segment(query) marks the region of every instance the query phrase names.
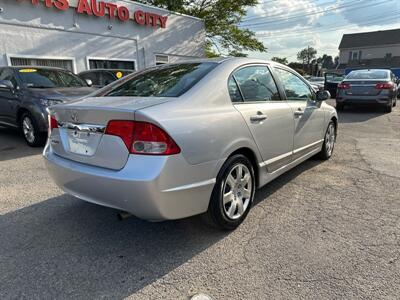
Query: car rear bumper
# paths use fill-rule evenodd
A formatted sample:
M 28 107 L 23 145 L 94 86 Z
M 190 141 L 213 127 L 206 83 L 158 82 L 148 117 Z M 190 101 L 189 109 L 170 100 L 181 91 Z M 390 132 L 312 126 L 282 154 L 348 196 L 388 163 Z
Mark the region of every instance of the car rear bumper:
M 388 96 L 389 95 L 383 96 L 356 96 L 342 95 L 338 95 L 336 98 L 337 103 L 350 104 L 389 104 L 392 99 L 392 97 Z
M 58 186 L 67 193 L 86 201 L 105 206 L 129 212 L 138 217 L 152 221 L 176 219 L 187 217 L 205 212 L 208 207 L 210 197 L 215 183 L 216 171 L 222 162 L 215 161 L 197 165 L 189 165 L 181 155 L 165 156 L 130 155 L 126 165 L 122 170 L 116 171 L 87 165 L 62 158 L 53 153 L 50 146 L 46 146 L 44 153 L 46 165 L 50 175 Z

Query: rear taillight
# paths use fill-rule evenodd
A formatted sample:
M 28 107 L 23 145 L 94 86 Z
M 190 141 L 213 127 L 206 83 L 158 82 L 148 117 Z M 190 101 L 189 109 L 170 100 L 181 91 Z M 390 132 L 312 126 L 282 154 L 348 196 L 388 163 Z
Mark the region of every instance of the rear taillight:
M 58 128 L 58 123 L 55 117 L 51 115 L 48 116 L 49 121 L 48 134 L 50 136 L 53 129 Z
M 106 128 L 105 134 L 117 136 L 121 138 L 124 142 L 127 148 L 130 149 L 132 144 L 133 138 L 134 126 L 134 122 L 130 121 L 113 120 L 109 122 Z
M 351 88 L 351 85 L 347 83 L 342 83 L 344 82 L 340 83 L 339 83 L 337 87 L 339 89 L 346 90 Z
M 158 155 L 171 155 L 180 153 L 180 149 L 174 141 L 164 130 L 153 124 L 146 122 L 113 120 L 108 123 L 105 134 L 117 136 L 123 140 L 128 149 L 131 154 Z
M 383 89 L 392 89 L 394 88 L 394 84 L 390 82 L 385 82 L 387 83 L 380 83 L 376 84 L 375 88 L 378 89 L 382 90 Z

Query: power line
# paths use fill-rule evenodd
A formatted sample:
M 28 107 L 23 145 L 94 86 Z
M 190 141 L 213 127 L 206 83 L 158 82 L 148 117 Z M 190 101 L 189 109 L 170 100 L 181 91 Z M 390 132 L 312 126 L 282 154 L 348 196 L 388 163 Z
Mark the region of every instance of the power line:
M 256 33 L 257 36 L 272 37 L 284 35 L 287 33 L 293 34 L 296 33 L 301 33 L 305 30 L 315 28 L 312 26 L 306 26 L 308 27 L 303 27 L 296 30 L 290 29 L 291 30 L 279 31 L 278 32 L 271 34 L 266 34 L 268 33 L 262 34 L 258 34 Z M 380 20 L 383 17 L 387 16 L 386 12 L 378 15 L 368 16 L 365 17 L 366 21 L 376 20 Z M 342 28 L 347 27 L 350 25 L 348 24 L 344 24 L 338 25 L 336 22 L 335 24 L 339 26 L 328 27 L 331 29 L 338 29 Z M 395 13 L 400 12 L 400 9 L 392 11 L 392 13 Z M 329 26 L 332 24 L 328 24 L 320 26 L 323 27 Z M 316 33 L 319 30 L 315 30 Z M 400 17 L 399 20 L 400 22 Z
M 379 25 L 374 20 L 373 22 L 368 22 L 364 23 L 356 24 L 352 26 L 346 25 L 332 28 L 328 30 L 318 31 L 307 32 L 303 32 L 304 35 L 307 35 L 319 33 L 330 32 L 335 31 L 339 29 L 352 28 L 360 25 L 362 26 L 374 24 Z M 294 34 L 285 35 L 273 36 L 269 36 L 257 35 L 257 37 L 260 37 L 264 39 L 278 39 L 292 37 L 298 36 L 298 34 L 292 33 Z M 400 21 L 399 17 L 397 15 L 386 18 L 378 18 L 385 22 L 393 20 L 397 20 L 396 19 Z M 367 20 L 371 21 L 371 19 Z M 377 19 L 372 19 L 375 20 Z
M 244 18 L 242 23 L 245 23 L 254 20 L 258 19 L 262 19 L 266 17 L 270 18 L 274 18 L 278 17 L 278 19 L 283 18 L 285 18 L 286 14 L 284 13 L 278 13 L 280 14 L 276 14 L 270 15 L 266 14 L 259 16 Z M 332 2 L 321 3 L 324 4 L 322 5 L 329 6 L 338 2 L 336 0 Z M 291 12 L 299 12 L 303 10 L 303 8 L 299 9 Z M 353 0 L 351 3 L 353 2 L 359 2 L 362 0 Z M 347 5 L 343 5 L 346 7 L 350 3 L 347 3 Z M 301 16 L 304 16 L 304 14 L 301 14 Z
M 246 27 L 257 27 L 261 25 L 262 25 L 286 22 L 289 20 L 297 19 L 299 18 L 303 18 L 306 16 L 316 15 L 319 14 L 334 11 L 346 11 L 346 12 L 358 10 L 364 8 L 371 7 L 379 5 L 390 2 L 394 1 L 392 0 L 386 0 L 382 1 L 371 4 L 356 7 L 352 7 L 348 9 L 344 10 L 341 10 L 345 7 L 337 8 L 333 8 L 328 10 L 317 12 L 311 12 L 307 14 L 290 16 L 283 19 L 277 20 L 270 20 L 262 22 L 260 22 L 252 24 L 239 24 L 239 26 Z M 353 3 L 352 6 L 357 4 L 358 3 Z

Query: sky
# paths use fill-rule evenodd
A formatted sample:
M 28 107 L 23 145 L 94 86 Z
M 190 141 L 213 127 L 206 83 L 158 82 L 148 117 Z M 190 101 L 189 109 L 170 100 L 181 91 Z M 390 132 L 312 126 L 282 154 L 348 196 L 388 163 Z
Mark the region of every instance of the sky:
M 275 56 L 285 57 L 290 61 L 297 61 L 296 55 L 302 49 L 311 46 L 317 49 L 317 56 L 324 54 L 335 56 L 339 54 L 338 47 L 343 34 L 400 28 L 400 0 L 259 0 L 259 5 L 249 8 L 239 27 L 248 28 L 255 32 L 258 39 L 263 42 L 268 49 L 268 53 L 248 52 L 250 57 L 269 59 Z

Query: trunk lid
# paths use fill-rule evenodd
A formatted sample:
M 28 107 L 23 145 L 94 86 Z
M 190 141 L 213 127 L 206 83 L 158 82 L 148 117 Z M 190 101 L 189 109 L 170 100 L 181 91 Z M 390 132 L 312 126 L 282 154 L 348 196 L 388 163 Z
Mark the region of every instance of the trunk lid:
M 347 95 L 360 96 L 375 96 L 379 95 L 382 90 L 376 89 L 376 84 L 381 83 L 387 82 L 388 81 L 376 80 L 368 80 L 362 79 L 364 80 L 354 80 L 344 81 L 344 83 L 350 84 L 350 89 L 347 89 L 346 92 Z
M 100 97 L 98 98 L 89 98 L 68 103 L 64 105 L 57 105 L 50 108 L 51 115 L 55 117 L 58 123 L 58 128 L 52 130 L 50 138 L 50 144 L 54 153 L 64 158 L 78 162 L 95 166 L 116 170 L 122 169 L 125 165 L 129 156 L 129 151 L 120 137 L 104 134 L 107 125 L 110 120 L 135 120 L 135 111 L 148 107 L 160 104 L 170 100 L 170 98 L 148 98 L 126 97 Z
M 91 87 L 65 87 L 63 88 L 47 88 L 43 89 L 37 88 L 29 88 L 29 90 L 32 94 L 38 98 L 52 99 L 66 101 L 76 100 L 84 97 L 97 90 Z

